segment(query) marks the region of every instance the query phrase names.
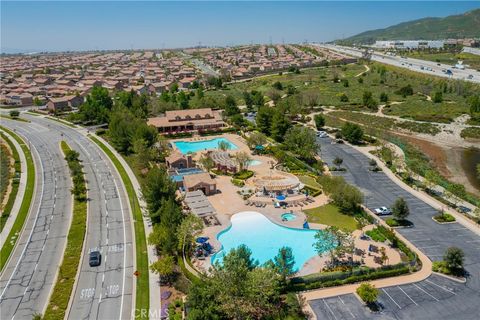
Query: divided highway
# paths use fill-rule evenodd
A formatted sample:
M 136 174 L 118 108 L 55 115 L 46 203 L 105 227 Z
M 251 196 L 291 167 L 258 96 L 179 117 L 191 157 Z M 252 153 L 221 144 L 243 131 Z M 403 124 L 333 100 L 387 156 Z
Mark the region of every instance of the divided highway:
M 88 212 L 87 231 L 79 277 L 72 293 L 73 302 L 66 316 L 70 319 L 129 319 L 134 305 L 134 291 L 133 272 L 134 250 L 132 241 L 131 216 L 126 194 L 120 177 L 109 160 L 92 141 L 79 132 L 62 124 L 39 117 L 25 115 L 32 123 L 5 121 L 1 123 L 21 134 L 38 152 L 40 159 L 36 159 L 39 169 L 38 185 L 34 205 L 40 209 L 33 210 L 27 223 L 27 227 L 21 236 L 19 244 L 1 277 L 0 288 L 2 295 L 0 305 L 2 319 L 10 319 L 14 317 L 19 319 L 30 318 L 35 313 L 42 313 L 46 306 L 62 257 L 70 222 L 71 211 L 70 176 L 66 163 L 59 147 L 59 142 L 64 139 L 74 150 L 79 151 L 86 177 L 88 190 Z M 102 255 L 101 265 L 97 267 L 89 267 L 88 255 L 91 250 L 99 250 Z M 31 226 L 35 226 L 32 238 L 27 237 Z M 39 211 L 39 218 L 35 221 L 36 211 Z M 39 192 L 43 186 L 44 192 Z
M 469 274 L 467 282 L 463 284 L 435 275 L 414 285 L 390 287 L 381 290 L 380 300 L 386 309 L 380 314 L 372 314 L 367 318 L 378 319 L 477 319 L 480 312 L 480 247 L 480 237 L 468 229 L 457 223 L 451 224 L 438 224 L 432 220 L 432 216 L 436 214 L 439 208 L 433 208 L 403 189 L 390 179 L 382 172 L 373 172 L 369 170 L 369 159 L 351 146 L 344 144 L 331 144 L 331 138 L 320 138 L 321 158 L 331 166 L 336 156 L 342 158 L 346 172 L 333 172 L 333 174 L 342 176 L 350 183 L 357 186 L 363 192 L 365 204 L 368 208 L 372 209 L 382 206 L 391 206 L 397 197 L 404 197 L 408 204 L 411 212 L 408 219 L 414 223 L 414 227 L 397 230 L 433 261 L 441 260 L 445 251 L 448 247 L 455 246 L 461 248 L 465 254 L 465 267 Z M 318 319 L 343 319 L 365 318 L 364 310 L 359 301 L 351 295 L 345 295 L 340 298 L 336 297 L 311 301 L 310 304 L 317 315 Z M 351 311 L 344 317 L 335 312 L 339 309 L 347 310 Z
M 452 65 L 438 64 L 436 62 L 411 58 L 403 58 L 399 56 L 392 56 L 377 52 L 374 52 L 371 59 L 375 61 L 395 66 L 430 75 L 461 80 L 463 80 L 480 83 L 480 72 L 476 70 L 470 69 L 461 70 L 459 69 L 454 69 Z M 362 57 L 364 50 L 341 46 L 322 44 L 323 45 L 315 44 L 314 45 L 356 57 Z M 450 76 L 443 72 L 443 70 L 447 70 L 450 69 L 454 73 Z M 426 70 L 428 66 L 429 70 Z

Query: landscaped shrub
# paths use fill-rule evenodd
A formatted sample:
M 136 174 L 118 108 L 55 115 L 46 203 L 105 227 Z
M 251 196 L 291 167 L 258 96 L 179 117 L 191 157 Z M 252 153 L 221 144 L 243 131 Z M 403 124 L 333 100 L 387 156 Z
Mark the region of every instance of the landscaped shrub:
M 433 217 L 436 221 L 441 223 L 452 222 L 456 221 L 455 217 L 447 213 L 443 212 Z
M 243 187 L 245 184 L 243 180 L 239 179 L 238 179 L 232 178 L 234 179 L 231 179 L 232 184 L 233 184 L 238 187 Z
M 250 170 L 244 170 L 242 171 L 237 173 L 232 176 L 235 178 L 241 180 L 245 180 L 253 176 L 254 174 L 254 172 Z

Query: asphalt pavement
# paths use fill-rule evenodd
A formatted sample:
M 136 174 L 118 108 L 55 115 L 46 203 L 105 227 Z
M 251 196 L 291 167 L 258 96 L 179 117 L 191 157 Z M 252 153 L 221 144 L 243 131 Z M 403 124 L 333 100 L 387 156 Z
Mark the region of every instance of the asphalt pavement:
M 6 291 L 5 298 L 10 297 L 1 301 L 2 319 L 19 318 L 30 318 L 33 313 L 41 313 L 46 305 L 57 268 L 63 253 L 65 237 L 68 232 L 71 214 L 70 175 L 59 146 L 60 140 L 65 140 L 72 148 L 80 153 L 88 186 L 88 212 L 87 231 L 79 278 L 74 288 L 72 304 L 67 317 L 71 319 L 130 319 L 133 306 L 133 264 L 134 260 L 130 214 L 127 198 L 121 179 L 112 164 L 95 143 L 74 129 L 56 122 L 39 117 L 25 115 L 32 123 L 7 122 L 19 131 L 24 132 L 28 141 L 42 152 L 49 152 L 57 162 L 49 164 L 48 155 L 41 159 L 42 164 L 53 171 L 48 178 L 66 182 L 56 187 L 56 205 L 61 225 L 56 225 L 49 234 L 45 227 L 38 232 L 40 238 L 54 239 L 52 244 L 46 244 L 44 252 L 37 253 L 42 257 L 42 264 L 35 265 L 27 255 L 20 264 L 22 269 L 32 263 L 33 267 L 22 273 L 16 272 Z M 99 250 L 102 255 L 101 266 L 91 268 L 88 263 L 88 255 L 91 250 Z M 43 291 L 28 298 L 23 293 L 26 285 L 35 294 L 37 286 Z M 35 287 L 20 282 L 17 289 L 14 285 L 22 279 L 24 283 L 25 274 L 29 274 Z M 49 208 L 53 206 L 37 195 L 35 202 L 42 203 L 42 207 Z M 67 204 L 59 207 L 59 192 Z M 17 306 L 16 300 L 26 300 L 29 304 Z M 36 254 L 39 245 L 28 244 Z M 3 292 L 5 286 L 2 273 L 0 288 Z M 14 259 L 8 265 L 6 270 L 13 269 Z M 53 188 L 45 180 L 45 187 L 47 191 Z M 49 277 L 42 276 L 41 269 L 48 273 Z M 56 222 L 56 215 L 52 213 L 52 221 Z M 43 221 L 39 221 L 39 227 L 43 225 Z M 21 238 L 26 237 L 24 231 Z M 17 310 L 25 310 L 22 314 Z
M 430 75 L 473 82 L 480 83 L 480 72 L 476 70 L 467 68 L 463 70 L 453 68 L 453 65 L 442 64 L 431 61 L 409 58 L 403 58 L 400 56 L 394 56 L 388 55 L 375 51 L 372 55 L 371 60 L 395 66 Z M 315 44 L 315 45 L 342 53 L 356 57 L 362 57 L 364 50 L 341 46 L 322 44 L 323 45 Z M 452 70 L 452 75 L 447 74 L 442 70 Z M 472 78 L 468 78 L 471 74 Z
M 380 314 L 372 314 L 352 295 L 346 298 L 350 304 L 353 316 L 348 313 L 344 315 L 336 312 L 330 302 L 335 301 L 336 297 L 311 301 L 310 304 L 317 315 L 318 319 L 363 319 L 367 318 L 392 319 L 478 319 L 480 311 L 480 237 L 458 223 L 448 224 L 439 224 L 431 219 L 442 208 L 434 208 L 409 193 L 387 177 L 384 172 L 374 172 L 370 170 L 369 159 L 364 155 L 347 144 L 332 144 L 331 138 L 319 138 L 322 159 L 331 166 L 335 156 L 343 159 L 342 166 L 348 170 L 344 172 L 337 171 L 332 174 L 343 176 L 347 182 L 357 186 L 364 195 L 364 203 L 370 210 L 382 206 L 390 207 L 398 197 L 403 197 L 407 202 L 410 209 L 410 214 L 408 218 L 413 224 L 412 228 L 396 229 L 433 261 L 441 260 L 445 251 L 448 247 L 455 246 L 461 248 L 465 254 L 465 267 L 468 273 L 467 282 L 463 284 L 435 275 L 415 284 L 381 289 L 380 301 L 385 308 Z

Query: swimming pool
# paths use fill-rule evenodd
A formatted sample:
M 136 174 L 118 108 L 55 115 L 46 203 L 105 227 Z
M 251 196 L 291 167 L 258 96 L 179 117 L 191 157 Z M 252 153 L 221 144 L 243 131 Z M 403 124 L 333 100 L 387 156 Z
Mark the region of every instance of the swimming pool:
M 286 219 L 284 220 L 289 221 L 295 220 L 297 216 L 293 213 L 287 212 L 289 213 L 285 213 L 281 215 L 282 219 Z
M 249 166 L 256 166 L 261 164 L 261 161 L 257 160 L 250 160 L 249 162 Z
M 232 226 L 218 234 L 217 239 L 222 243 L 222 250 L 212 256 L 212 264 L 218 260 L 221 264 L 221 260 L 226 253 L 242 244 L 248 246 L 252 252 L 252 258 L 257 259 L 261 265 L 278 254 L 279 249 L 284 246 L 288 246 L 292 249 L 295 260 L 295 268 L 300 270 L 304 264 L 311 258 L 318 255 L 313 246 L 315 240 L 314 236 L 317 230 L 288 228 L 275 224 L 263 215 L 257 212 L 241 212 L 232 216 L 231 220 Z
M 174 142 L 175 145 L 182 154 L 186 154 L 189 152 L 193 152 L 202 151 L 208 149 L 218 149 L 218 143 L 223 141 L 229 144 L 230 148 L 229 150 L 234 150 L 238 148 L 237 146 L 225 138 L 214 138 L 214 139 L 199 141 L 178 141 Z

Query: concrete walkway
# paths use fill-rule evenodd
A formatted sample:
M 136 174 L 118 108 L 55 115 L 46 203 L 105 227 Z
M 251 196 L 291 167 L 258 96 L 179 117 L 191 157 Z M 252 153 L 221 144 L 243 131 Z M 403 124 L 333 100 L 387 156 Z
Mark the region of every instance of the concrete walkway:
M 21 172 L 18 190 L 12 209 L 4 227 L 0 235 L 0 248 L 3 246 L 12 227 L 15 221 L 24 198 L 28 172 L 27 171 L 26 158 L 23 150 L 17 140 L 10 135 L 6 132 L 2 130 L 2 131 L 9 139 L 13 144 L 17 151 L 19 155 L 21 167 Z

